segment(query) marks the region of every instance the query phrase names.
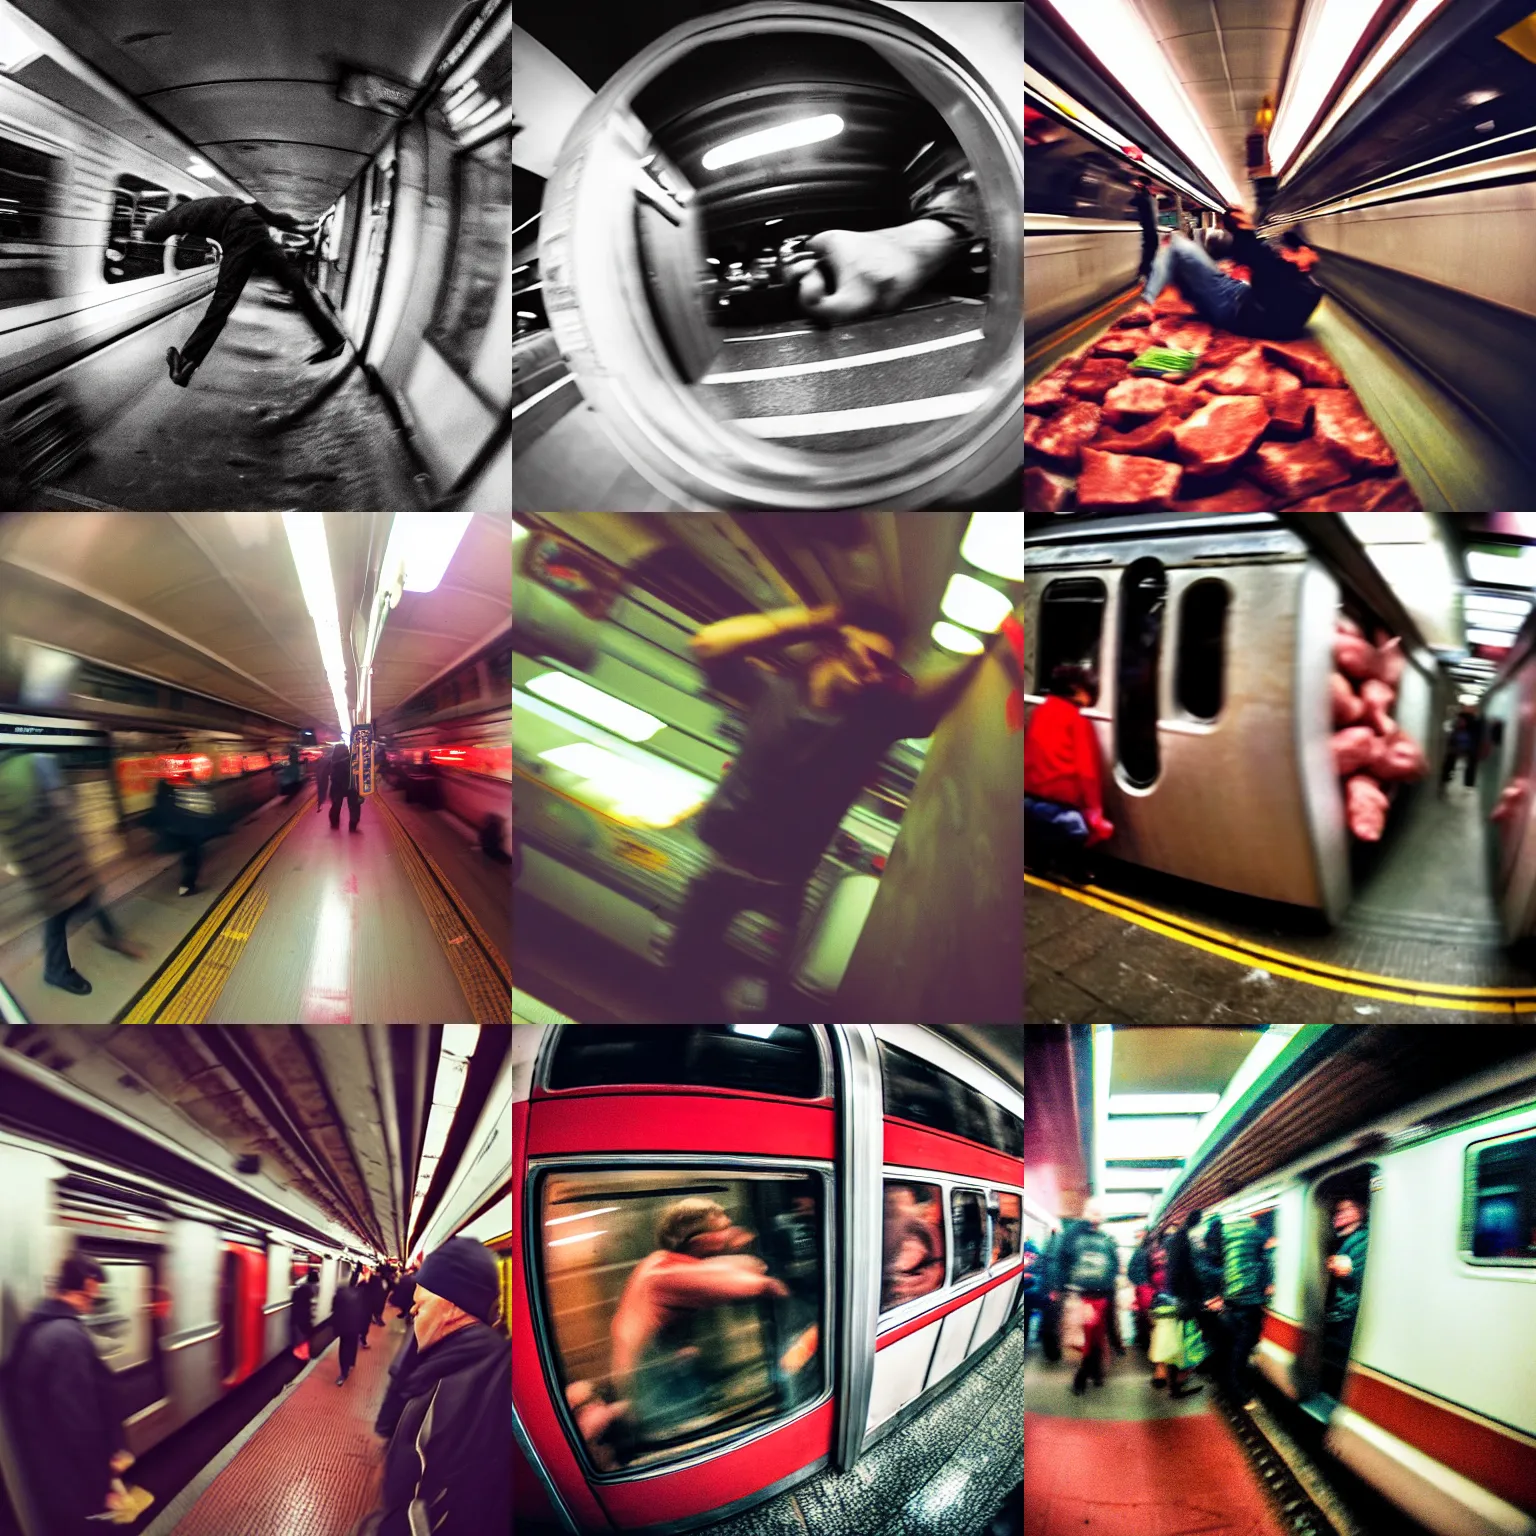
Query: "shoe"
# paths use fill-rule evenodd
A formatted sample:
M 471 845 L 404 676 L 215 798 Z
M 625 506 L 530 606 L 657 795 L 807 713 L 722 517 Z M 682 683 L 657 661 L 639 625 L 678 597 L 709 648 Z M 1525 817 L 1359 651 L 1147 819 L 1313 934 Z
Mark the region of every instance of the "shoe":
M 178 896 L 185 896 L 199 893 L 201 888 L 191 885 L 181 885 L 178 891 Z
M 1193 1383 L 1184 1388 L 1170 1390 L 1170 1398 L 1181 1399 L 1195 1394 L 1204 1389 L 1201 1383 Z
M 102 946 L 115 951 L 131 959 L 140 960 L 146 958 L 147 952 L 144 948 L 120 936 L 110 939 L 103 935 L 98 935 L 98 941 Z
M 344 1385 L 346 1380 L 346 1376 L 344 1372 L 343 1374 L 338 1376 L 335 1383 L 338 1387 Z
M 177 386 L 186 388 L 196 370 L 197 365 L 187 363 L 175 347 L 167 348 L 166 359 L 171 380 Z
M 356 833 L 360 830 L 358 825 L 354 824 L 349 824 L 349 833 Z
M 345 342 L 340 339 L 322 348 L 310 356 L 306 361 L 309 366 L 329 361 L 341 355 L 345 348 Z
M 45 984 L 82 996 L 90 994 L 93 990 L 91 984 L 76 969 L 72 968 L 57 978 L 44 975 Z
M 1083 1396 L 1086 1389 L 1085 1383 L 1080 1377 L 1074 1377 L 1071 1386 L 1071 1390 L 1074 1396 Z
M 1150 1385 L 1155 1389 L 1161 1389 L 1166 1388 L 1167 1384 L 1166 1378 L 1153 1378 Z

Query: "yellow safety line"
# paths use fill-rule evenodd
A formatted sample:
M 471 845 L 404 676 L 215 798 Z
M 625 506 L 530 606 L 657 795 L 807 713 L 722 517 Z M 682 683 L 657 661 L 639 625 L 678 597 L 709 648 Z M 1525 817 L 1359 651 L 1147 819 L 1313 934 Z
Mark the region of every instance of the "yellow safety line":
M 1263 969 L 1317 988 L 1417 1007 L 1445 1009 L 1453 1003 L 1456 1011 L 1496 1013 L 1512 1016 L 1516 1011 L 1511 1001 L 1479 1001 L 1463 998 L 1430 995 L 1413 989 L 1420 984 L 1384 977 L 1396 990 L 1364 986 L 1272 961 Z M 1199 938 L 1164 923 L 1081 892 L 1027 875 L 1026 879 L 1033 884 L 1193 947 L 1239 964 L 1251 964 L 1256 957 L 1240 949 Z M 1536 1006 L 1536 988 L 1519 998 Z
M 511 1023 L 511 974 L 506 961 L 461 901 L 446 894 L 453 889 L 436 864 L 417 845 L 382 795 L 374 799 L 423 907 L 433 931 L 477 1023 Z
M 268 904 L 269 895 L 263 886 L 249 891 L 234 915 L 193 971 L 186 984 L 162 1010 L 158 1023 L 200 1024 L 205 1022 Z
M 131 1005 L 130 1011 L 113 1021 L 123 1023 L 150 1023 L 157 1022 L 159 1011 L 182 985 L 261 874 L 307 807 L 301 803 L 286 822 L 278 829 L 217 903 L 211 908 L 173 956 L 166 968 L 146 993 Z

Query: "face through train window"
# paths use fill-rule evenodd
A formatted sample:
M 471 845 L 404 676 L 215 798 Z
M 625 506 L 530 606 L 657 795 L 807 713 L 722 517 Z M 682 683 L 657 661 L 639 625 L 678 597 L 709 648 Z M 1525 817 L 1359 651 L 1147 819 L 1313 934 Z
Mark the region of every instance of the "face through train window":
M 544 1306 L 560 1388 L 588 1458 L 598 1473 L 629 1471 L 687 1455 L 809 1404 L 826 1389 L 821 1338 L 824 1285 L 823 1178 L 814 1172 L 669 1170 L 551 1172 L 542 1179 L 539 1208 Z
M 994 1266 L 1021 1252 L 1022 1197 L 1017 1194 L 995 1191 L 992 1195 L 993 1239 L 990 1264 Z
M 939 1186 L 920 1182 L 887 1180 L 884 1189 L 884 1231 L 882 1285 L 880 1308 L 882 1313 L 942 1288 L 945 1276 L 944 1217 L 941 1192 Z

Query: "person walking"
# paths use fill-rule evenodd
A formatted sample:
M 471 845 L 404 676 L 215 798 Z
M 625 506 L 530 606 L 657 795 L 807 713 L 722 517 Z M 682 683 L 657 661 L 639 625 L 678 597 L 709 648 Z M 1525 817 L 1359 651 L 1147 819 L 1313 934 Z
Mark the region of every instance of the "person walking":
M 1091 667 L 1064 662 L 1052 668 L 1048 697 L 1033 711 L 1024 739 L 1026 857 L 1039 852 L 1043 868 L 1061 868 L 1086 878 L 1081 856 L 1087 849 L 1113 836 L 1114 826 L 1103 816 L 1100 753 L 1094 728 L 1081 713 L 1096 700 L 1099 680 Z
M 211 790 L 195 782 L 190 771 L 163 774 L 158 783 L 150 820 L 166 846 L 181 856 L 179 896 L 196 895 L 200 888 L 197 883 L 202 866 L 204 843 L 225 829 Z
M 406 1269 L 391 1291 L 389 1303 L 396 1308 L 400 1317 L 405 1318 L 413 1305 L 417 1271 L 413 1269 Z
M 316 803 L 315 810 L 317 814 L 323 809 L 327 799 L 330 774 L 330 752 L 322 750 L 315 761 Z
M 1151 1240 L 1146 1230 L 1142 1229 L 1136 1233 L 1137 1243 L 1127 1263 L 1127 1277 L 1134 1289 L 1134 1338 L 1136 1347 L 1145 1352 L 1150 1345 L 1151 1322 L 1151 1309 L 1154 1293 L 1151 1281 L 1151 1265 L 1150 1258 Z
M 434 1536 L 475 1536 L 507 1530 L 511 1524 L 511 1474 L 505 1445 L 510 1393 L 510 1342 L 492 1326 L 501 1289 L 495 1259 L 482 1243 L 456 1236 L 428 1255 L 420 1270 L 412 1313 L 414 1353 L 398 1374 L 399 1415 L 386 1451 L 380 1503 L 359 1529 L 359 1536 L 411 1536 L 430 1529 Z
M 1226 1322 L 1228 1348 L 1222 1385 L 1231 1404 L 1251 1406 L 1252 1390 L 1248 1361 L 1259 1340 L 1262 1328 L 1266 1292 L 1269 1282 L 1265 1234 L 1248 1215 L 1227 1218 L 1223 1225 L 1222 1314 Z
M 339 1359 L 340 1371 L 335 1385 L 343 1385 L 355 1366 L 359 1342 L 366 1334 L 368 1322 L 368 1298 L 359 1273 L 354 1273 L 348 1285 L 337 1292 L 333 1304 L 333 1320 L 339 1344 Z
M 1138 176 L 1133 178 L 1134 204 L 1141 231 L 1142 242 L 1139 277 L 1144 283 L 1150 273 L 1158 250 L 1160 237 L 1157 219 L 1157 196 L 1148 177 Z
M 343 333 L 270 236 L 269 225 L 295 233 L 311 233 L 313 228 L 260 203 L 227 196 L 192 199 L 180 195 L 174 207 L 148 222 L 143 232 L 146 240 L 195 237 L 218 242 L 221 252 L 218 278 L 209 307 L 182 349 L 168 348 L 166 358 L 172 383 L 185 388 L 215 343 L 251 275 L 259 273 L 277 282 L 293 299 L 320 341 L 321 347 L 306 360 L 312 365 L 338 357 L 346 345 Z
M 358 788 L 356 755 L 345 742 L 338 742 L 330 752 L 330 827 L 339 829 L 340 809 L 344 797 L 348 806 L 349 832 L 357 832 L 362 806 L 362 797 Z
M 381 1269 L 375 1268 L 369 1276 L 365 1287 L 369 1300 L 369 1326 L 378 1325 L 382 1326 L 383 1320 L 382 1313 L 387 1291 Z M 365 1332 L 363 1347 L 367 1347 L 367 1336 Z
M 1363 1283 L 1369 1235 L 1364 1206 L 1352 1196 L 1337 1199 L 1331 1218 L 1336 1240 L 1325 1266 L 1328 1278 L 1323 1318 L 1324 1325 L 1320 1385 L 1323 1391 L 1336 1399 L 1342 1398 L 1343 1384 L 1357 1319 Z
M 315 1308 L 319 1290 L 317 1272 L 311 1267 L 292 1288 L 290 1298 L 289 1338 L 290 1350 L 300 1360 L 308 1360 L 310 1337 L 313 1331 Z
M 1042 1253 L 1031 1238 L 1025 1238 L 1022 1245 L 1022 1277 L 1025 1341 L 1027 1348 L 1035 1315 L 1040 1312 L 1043 1300 L 1040 1264 Z
M 1214 1215 L 1206 1224 L 1202 1240 L 1192 1242 L 1192 1253 L 1202 1300 L 1197 1318 L 1205 1338 L 1209 1359 L 1207 1376 L 1219 1387 L 1228 1380 L 1231 1350 L 1231 1335 L 1225 1315 L 1225 1303 L 1223 1298 L 1225 1241 L 1223 1219 Z
M 1149 1270 L 1154 1293 L 1150 1311 L 1151 1329 L 1147 1358 L 1153 1366 L 1152 1387 L 1168 1389 L 1171 1398 L 1184 1398 L 1200 1390 L 1200 1384 L 1186 1381 L 1190 1372 L 1204 1362 L 1206 1351 L 1197 1316 L 1198 1281 L 1194 1273 L 1187 1234 L 1171 1223 L 1150 1255 Z
M 44 919 L 44 983 L 82 997 L 91 993 L 91 983 L 73 966 L 67 944 L 68 919 L 77 914 L 95 915 L 102 945 L 138 961 L 147 953 L 123 935 L 106 907 L 71 812 L 62 771 L 53 755 L 20 749 L 0 751 L 0 848 L 21 875 Z
M 82 1319 L 93 1311 L 106 1280 L 105 1271 L 93 1260 L 76 1254 L 63 1261 L 51 1298 L 40 1303 L 21 1328 L 3 1373 L 7 1413 L 31 1492 L 47 1536 L 89 1536 L 103 1527 L 105 1513 L 124 1508 L 124 1497 L 112 1483 L 134 1460 L 126 1445 L 116 1385 Z
M 1118 1249 L 1112 1237 L 1101 1230 L 1102 1206 L 1092 1198 L 1084 1204 L 1082 1221 L 1070 1240 L 1062 1261 L 1067 1293 L 1079 1309 L 1083 1331 L 1083 1353 L 1072 1383 L 1073 1394 L 1082 1395 L 1089 1380 L 1102 1387 L 1108 1339 L 1108 1311 L 1114 1304 L 1120 1264 Z

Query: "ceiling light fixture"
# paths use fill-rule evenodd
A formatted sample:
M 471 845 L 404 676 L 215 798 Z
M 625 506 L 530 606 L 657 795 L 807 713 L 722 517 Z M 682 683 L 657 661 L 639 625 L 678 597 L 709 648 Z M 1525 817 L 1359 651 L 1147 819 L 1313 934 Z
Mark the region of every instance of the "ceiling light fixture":
M 395 514 L 380 573 L 380 590 L 390 590 L 398 581 L 408 592 L 429 593 L 439 585 L 473 517 L 471 512 L 403 512 Z
M 949 620 L 979 633 L 995 632 L 1012 609 L 1006 594 L 976 579 L 962 574 L 951 575 L 940 604 L 941 611 Z
M 351 732 L 351 719 L 347 697 L 347 678 L 332 571 L 325 531 L 323 513 L 288 511 L 281 515 L 305 603 L 313 622 L 322 662 L 331 691 L 337 720 L 344 737 Z
M 703 158 L 702 164 L 705 169 L 713 169 L 832 138 L 843 131 L 844 120 L 836 114 L 824 114 L 782 124 L 731 140 L 708 151 Z

